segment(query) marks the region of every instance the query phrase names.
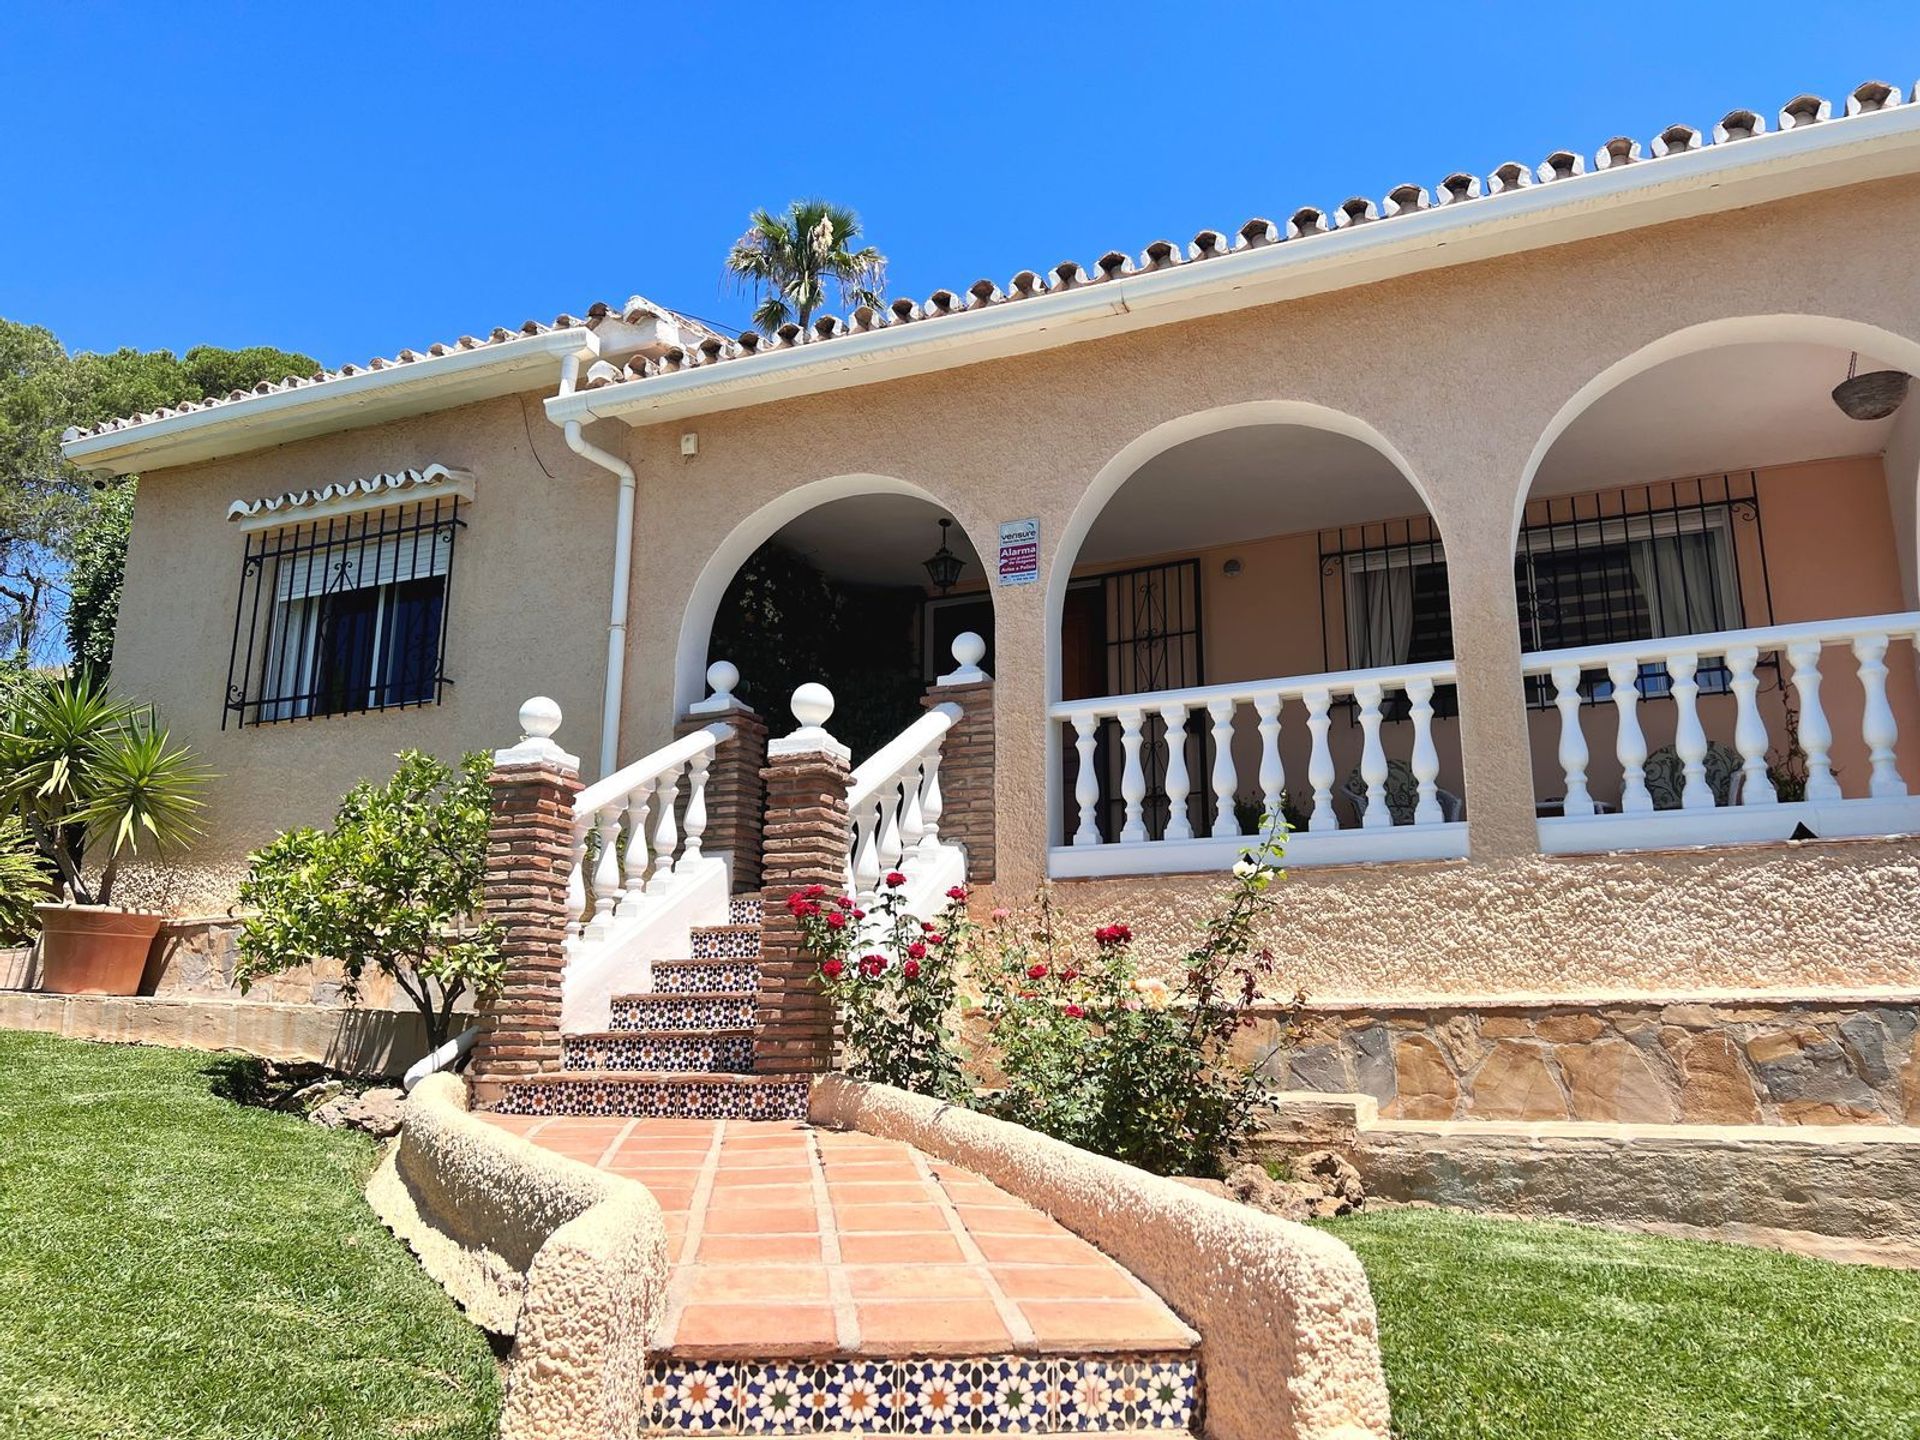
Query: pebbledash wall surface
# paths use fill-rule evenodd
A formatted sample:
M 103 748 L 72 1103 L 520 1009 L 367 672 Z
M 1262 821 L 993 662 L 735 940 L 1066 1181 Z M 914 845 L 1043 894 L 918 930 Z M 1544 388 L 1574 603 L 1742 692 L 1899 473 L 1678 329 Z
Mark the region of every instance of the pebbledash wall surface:
M 951 370 L 626 431 L 614 421 L 590 427 L 590 439 L 629 458 L 639 483 L 622 748 L 629 758 L 668 741 L 685 701 L 682 620 L 715 556 L 777 529 L 765 508 L 795 493 L 911 487 L 949 511 L 984 555 L 1004 518 L 1039 517 L 1043 584 L 995 590 L 996 897 L 1017 904 L 1044 878 L 1050 821 L 1046 710 L 1049 588 L 1061 543 L 1143 455 L 1194 417 L 1242 406 L 1249 421 L 1330 412 L 1360 420 L 1400 455 L 1445 538 L 1451 574 L 1471 855 L 1466 861 L 1301 872 L 1288 882 L 1273 937 L 1286 987 L 1353 998 L 1920 987 L 1920 864 L 1909 841 L 1834 842 L 1671 854 L 1543 859 L 1537 841 L 1511 567 L 1516 507 L 1536 445 L 1582 386 L 1664 336 L 1745 317 L 1775 317 L 1767 337 L 1920 344 L 1920 288 L 1911 281 L 1911 236 L 1920 230 L 1920 179 L 1902 177 Z M 142 477 L 118 641 L 116 682 L 147 700 L 219 770 L 205 843 L 164 889 L 188 910 L 224 906 L 240 857 L 284 826 L 323 821 L 344 789 L 413 744 L 443 755 L 510 742 L 519 701 L 540 692 L 560 701 L 568 750 L 596 754 L 616 483 L 570 454 L 532 393 Z M 436 707 L 220 729 L 242 543 L 222 517 L 229 502 L 437 461 L 475 475 L 449 603 L 447 700 Z M 1078 920 L 1128 918 L 1156 951 L 1177 950 L 1216 882 L 1192 877 L 1064 883 L 1060 895 Z M 1909 479 L 1893 500 L 1894 544 L 1910 569 L 1914 510 Z M 699 432 L 698 454 L 680 453 L 686 430 Z

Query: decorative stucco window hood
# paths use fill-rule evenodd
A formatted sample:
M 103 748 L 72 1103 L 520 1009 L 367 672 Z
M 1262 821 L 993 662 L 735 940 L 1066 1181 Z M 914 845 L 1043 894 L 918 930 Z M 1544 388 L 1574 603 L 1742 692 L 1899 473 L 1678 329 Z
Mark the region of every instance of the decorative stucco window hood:
M 405 469 L 252 500 L 235 500 L 229 505 L 225 517 L 245 530 L 255 530 L 367 511 L 413 501 L 455 496 L 470 501 L 474 498 L 474 482 L 471 473 L 436 463 L 421 469 Z

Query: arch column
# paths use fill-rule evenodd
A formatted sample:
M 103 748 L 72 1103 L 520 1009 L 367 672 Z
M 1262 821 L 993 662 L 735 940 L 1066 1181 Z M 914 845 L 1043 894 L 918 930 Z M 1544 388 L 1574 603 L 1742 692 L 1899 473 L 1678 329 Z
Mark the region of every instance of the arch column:
M 1458 691 L 1461 756 L 1468 805 L 1470 857 L 1476 862 L 1528 855 L 1538 852 L 1531 744 L 1522 671 L 1510 499 L 1524 456 L 1454 452 L 1431 463 L 1434 516 L 1445 544 Z

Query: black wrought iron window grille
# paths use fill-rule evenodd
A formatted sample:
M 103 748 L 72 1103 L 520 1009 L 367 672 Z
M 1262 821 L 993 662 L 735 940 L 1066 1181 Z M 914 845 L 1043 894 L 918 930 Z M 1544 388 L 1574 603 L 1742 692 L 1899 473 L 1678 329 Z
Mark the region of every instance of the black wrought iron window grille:
M 440 703 L 452 681 L 446 673 L 446 629 L 457 535 L 465 526 L 460 497 L 442 497 L 403 507 L 294 523 L 247 535 L 235 615 L 223 721 L 241 726 Z

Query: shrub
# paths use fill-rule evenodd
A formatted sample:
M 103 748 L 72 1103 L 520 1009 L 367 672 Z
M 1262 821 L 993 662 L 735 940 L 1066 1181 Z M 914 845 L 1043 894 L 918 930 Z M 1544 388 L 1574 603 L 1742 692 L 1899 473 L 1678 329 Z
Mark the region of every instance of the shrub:
M 254 979 L 328 957 L 344 967 L 346 998 L 355 999 L 368 969 L 387 974 L 421 1013 L 432 1048 L 447 1041 L 456 1003 L 469 996 L 484 998 L 497 986 L 503 969 L 495 929 L 481 919 L 490 796 L 486 781 L 491 763 L 483 753 L 468 754 L 457 770 L 418 751 L 406 751 L 388 783 L 362 782 L 343 799 L 331 830 L 307 828 L 286 832 L 250 858 L 250 873 L 240 889 L 241 904 L 257 912 L 244 921 L 236 976 L 244 993 Z
M 30 937 L 38 926 L 33 906 L 50 900 L 55 894 L 53 875 L 18 818 L 0 818 L 0 945 L 16 944 Z
M 1251 1138 L 1271 1089 L 1259 1066 L 1235 1059 L 1232 1045 L 1273 967 L 1271 953 L 1253 940 L 1256 921 L 1271 908 L 1282 844 L 1276 833 L 1254 848 L 1234 867 L 1231 886 L 1173 984 L 1137 973 L 1131 927 L 1121 922 L 1095 929 L 1089 950 L 1077 955 L 1060 935 L 1050 896 L 1043 890 L 1035 924 L 1019 928 L 1005 911 L 997 911 L 980 970 L 991 978 L 986 1004 L 990 1042 L 1005 1085 L 982 1099 L 983 1109 L 1071 1143 L 1164 1174 L 1215 1174 Z
M 786 906 L 801 926 L 807 950 L 818 961 L 821 986 L 833 1002 L 843 1030 L 845 1071 L 855 1077 L 953 1101 L 964 1100 L 968 1091 L 950 1022 L 956 1005 L 958 964 L 971 939 L 964 886 L 949 890 L 946 905 L 937 920 L 921 922 L 907 913 L 903 897 L 906 876 L 892 871 L 884 877 L 871 914 L 859 908 L 851 896 L 833 896 L 823 884 L 792 892 Z
M 40 857 L 58 877 L 60 893 L 77 904 L 109 904 L 123 855 L 134 854 L 145 840 L 160 854 L 187 846 L 198 834 L 199 793 L 209 775 L 186 747 L 173 746 L 166 731 L 157 727 L 151 708 L 110 697 L 102 683 L 86 675 L 14 690 L 0 733 L 0 811 L 19 821 Z M 104 845 L 107 854 L 96 881 L 86 877 L 87 857 Z

